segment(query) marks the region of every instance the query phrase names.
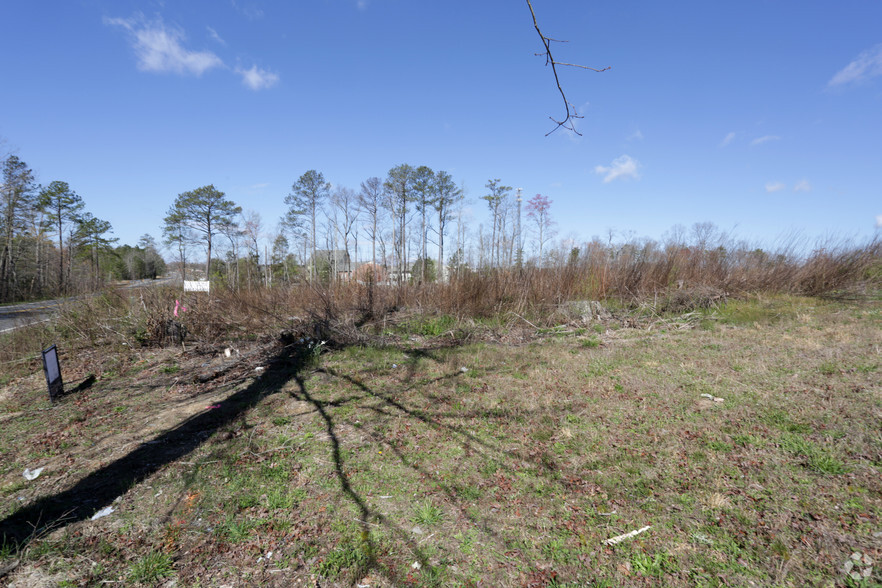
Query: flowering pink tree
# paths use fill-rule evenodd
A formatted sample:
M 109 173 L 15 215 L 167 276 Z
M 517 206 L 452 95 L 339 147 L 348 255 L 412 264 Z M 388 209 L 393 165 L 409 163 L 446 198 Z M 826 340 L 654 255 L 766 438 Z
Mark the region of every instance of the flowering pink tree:
M 554 222 L 551 218 L 549 212 L 552 200 L 540 194 L 536 194 L 533 198 L 529 199 L 526 206 L 528 220 L 529 218 L 532 223 L 532 232 L 534 233 L 538 249 L 538 256 L 541 263 L 544 246 L 554 235 Z

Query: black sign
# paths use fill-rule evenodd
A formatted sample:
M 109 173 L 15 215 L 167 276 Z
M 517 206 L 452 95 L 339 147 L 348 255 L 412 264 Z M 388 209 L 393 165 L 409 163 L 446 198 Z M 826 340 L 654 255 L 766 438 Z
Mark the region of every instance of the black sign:
M 63 393 L 63 383 L 56 345 L 53 345 L 42 351 L 43 366 L 47 384 L 50 400 L 54 401 L 57 397 Z

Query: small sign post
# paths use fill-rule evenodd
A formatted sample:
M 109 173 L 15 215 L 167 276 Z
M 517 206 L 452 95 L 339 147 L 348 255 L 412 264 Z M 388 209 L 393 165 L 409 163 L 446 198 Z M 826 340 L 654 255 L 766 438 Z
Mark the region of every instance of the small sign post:
M 184 292 L 210 292 L 210 282 L 207 280 L 192 281 L 184 280 Z
M 54 401 L 58 396 L 62 394 L 64 389 L 57 349 L 56 345 L 55 344 L 42 351 L 43 366 L 47 384 L 50 400 Z

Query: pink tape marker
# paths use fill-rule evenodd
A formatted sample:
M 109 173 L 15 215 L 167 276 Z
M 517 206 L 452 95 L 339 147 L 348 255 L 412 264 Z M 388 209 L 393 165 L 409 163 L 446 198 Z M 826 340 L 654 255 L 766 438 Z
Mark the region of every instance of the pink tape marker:
M 179 308 L 180 308 L 181 312 L 186 312 L 188 309 L 179 303 L 179 300 L 175 300 L 175 308 L 173 312 L 174 316 L 177 317 Z

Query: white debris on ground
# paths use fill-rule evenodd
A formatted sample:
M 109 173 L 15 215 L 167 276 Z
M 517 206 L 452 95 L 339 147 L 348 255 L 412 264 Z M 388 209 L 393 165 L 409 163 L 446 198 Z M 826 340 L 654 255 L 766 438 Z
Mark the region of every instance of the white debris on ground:
M 23 476 L 26 480 L 31 481 L 37 479 L 45 468 L 41 466 L 40 468 L 36 468 L 32 470 L 30 468 L 26 468 L 23 473 Z
M 107 506 L 96 512 L 91 518 L 92 521 L 105 517 L 116 511 L 112 506 Z
M 619 543 L 624 540 L 631 538 L 648 530 L 652 527 L 650 526 L 646 526 L 636 530 L 608 539 L 604 543 L 607 545 L 614 545 Z
M 861 582 L 870 578 L 873 572 L 873 560 L 869 555 L 854 551 L 844 565 L 842 571 L 853 580 L 857 582 Z

